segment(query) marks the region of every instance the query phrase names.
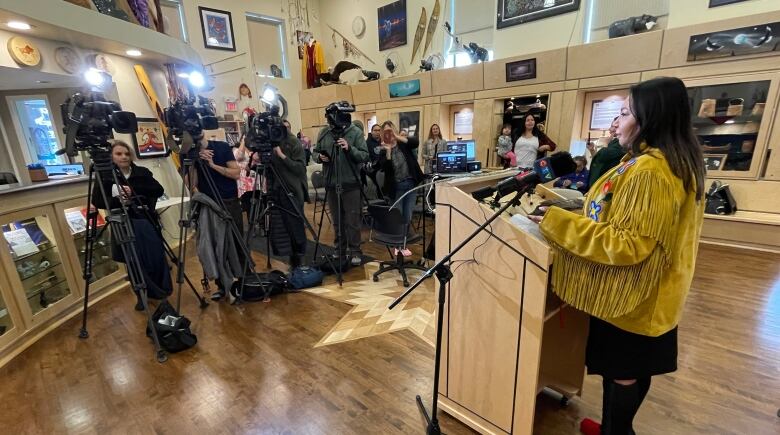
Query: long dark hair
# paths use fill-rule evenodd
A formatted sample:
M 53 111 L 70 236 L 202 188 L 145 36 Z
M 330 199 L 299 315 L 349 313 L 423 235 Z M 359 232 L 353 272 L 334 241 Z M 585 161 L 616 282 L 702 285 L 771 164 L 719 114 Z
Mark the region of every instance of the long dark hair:
M 433 140 L 434 136 L 433 135 L 433 127 L 435 126 L 439 128 L 439 132 L 438 139 L 442 140 L 443 141 L 444 140 L 442 135 L 440 126 L 439 125 L 434 123 L 435 124 L 432 124 L 429 130 L 428 138 L 426 139 L 431 140 Z
M 632 150 L 635 155 L 639 155 L 641 142 L 646 142 L 648 146 L 657 148 L 663 152 L 673 174 L 682 180 L 686 191 L 695 190 L 697 199 L 702 199 L 704 191 L 704 181 L 706 172 L 701 147 L 692 129 L 689 97 L 684 83 L 679 78 L 660 77 L 637 84 L 630 88 L 630 107 L 639 127 L 639 133 L 632 146 Z
M 524 135 L 526 131 L 525 122 L 530 115 L 534 120 L 534 125 L 531 132 L 533 136 L 538 138 L 541 140 L 547 136 L 537 127 L 539 123 L 536 118 L 532 113 L 526 113 L 522 118 L 523 122 L 521 127 L 517 128 L 514 133 L 512 138 L 512 142 L 515 143 L 520 137 Z

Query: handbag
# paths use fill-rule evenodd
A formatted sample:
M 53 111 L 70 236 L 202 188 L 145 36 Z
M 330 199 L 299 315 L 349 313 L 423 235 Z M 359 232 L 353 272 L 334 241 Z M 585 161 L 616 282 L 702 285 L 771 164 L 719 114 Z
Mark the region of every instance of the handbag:
M 170 353 L 177 353 L 188 349 L 194 346 L 197 342 L 197 336 L 191 331 L 190 327 L 191 323 L 189 319 L 179 314 L 171 304 L 166 299 L 159 304 L 152 316 L 152 322 L 155 328 L 161 347 L 166 351 Z M 149 327 L 147 324 L 146 331 L 146 335 L 151 338 L 152 335 Z
M 731 215 L 737 212 L 737 205 L 728 185 L 716 180 L 712 184 L 706 195 L 705 213 L 709 214 L 726 215 Z
M 307 266 L 301 266 L 295 268 L 290 272 L 289 283 L 292 288 L 298 290 L 309 288 L 321 285 L 325 274 L 320 270 L 316 268 Z

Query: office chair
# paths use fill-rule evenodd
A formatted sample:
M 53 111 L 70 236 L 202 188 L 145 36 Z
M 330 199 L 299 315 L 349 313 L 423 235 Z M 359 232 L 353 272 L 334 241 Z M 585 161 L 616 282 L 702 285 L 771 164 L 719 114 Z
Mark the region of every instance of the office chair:
M 393 256 L 391 248 L 405 248 L 408 243 L 414 243 L 420 240 L 421 236 L 417 234 L 411 238 L 407 238 L 408 226 L 404 221 L 400 209 L 378 204 L 369 204 L 368 209 L 369 215 L 372 219 L 369 239 L 386 247 L 391 256 Z M 379 270 L 373 274 L 373 281 L 377 283 L 380 275 L 386 272 L 397 270 L 401 275 L 404 286 L 409 286 L 409 281 L 406 273 L 407 269 L 426 271 L 427 269 L 412 262 L 406 262 L 400 249 L 398 250 L 393 261 L 381 261 Z

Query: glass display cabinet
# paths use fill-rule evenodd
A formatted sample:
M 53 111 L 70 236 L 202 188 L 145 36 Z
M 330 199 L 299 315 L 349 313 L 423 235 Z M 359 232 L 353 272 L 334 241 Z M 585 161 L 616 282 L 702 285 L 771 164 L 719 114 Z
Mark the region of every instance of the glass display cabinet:
M 766 152 L 769 128 L 777 97 L 777 74 L 758 74 L 687 82 L 694 130 L 700 141 L 709 176 L 735 178 L 756 178 Z
M 76 300 L 76 296 L 72 290 L 74 286 L 72 271 L 61 255 L 60 246 L 60 237 L 56 227 L 52 225 L 53 209 L 50 205 L 4 216 L 0 225 L 6 245 L 2 256 L 8 272 L 7 277 L 23 316 L 32 324 L 45 320 L 55 315 Z

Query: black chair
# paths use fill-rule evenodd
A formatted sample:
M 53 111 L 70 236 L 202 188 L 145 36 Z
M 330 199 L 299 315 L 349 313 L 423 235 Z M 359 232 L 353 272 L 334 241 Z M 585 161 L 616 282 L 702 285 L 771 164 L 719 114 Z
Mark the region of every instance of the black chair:
M 18 183 L 18 181 L 15 175 L 15 174 L 8 172 L 0 172 L 0 185 L 11 184 Z
M 385 246 L 392 257 L 393 255 L 391 248 L 404 248 L 410 243 L 414 243 L 420 240 L 421 236 L 416 235 L 411 238 L 407 237 L 408 228 L 398 208 L 391 208 L 387 205 L 371 204 L 368 208 L 369 215 L 372 219 L 371 226 L 370 240 Z M 427 269 L 412 262 L 406 262 L 399 249 L 393 261 L 381 261 L 379 270 L 373 274 L 373 281 L 377 283 L 380 275 L 386 272 L 397 270 L 401 275 L 404 286 L 409 286 L 406 270 L 410 269 L 415 270 L 426 271 Z
M 316 222 L 317 211 L 320 210 L 321 213 L 325 213 L 325 217 L 327 217 L 329 222 L 332 220 L 326 210 L 324 189 L 325 191 L 325 180 L 322 171 L 314 171 L 311 175 L 311 181 L 314 192 L 314 208 L 312 221 Z M 319 195 L 322 190 L 323 194 Z M 322 201 L 319 207 L 320 201 Z

